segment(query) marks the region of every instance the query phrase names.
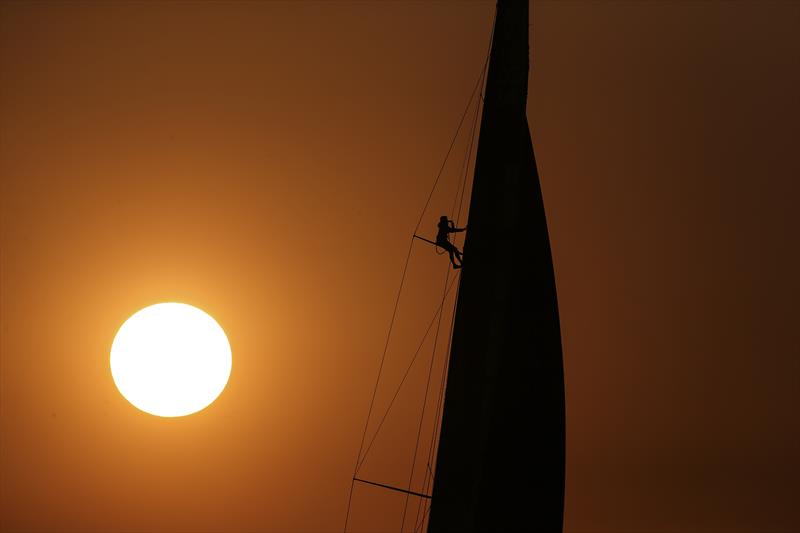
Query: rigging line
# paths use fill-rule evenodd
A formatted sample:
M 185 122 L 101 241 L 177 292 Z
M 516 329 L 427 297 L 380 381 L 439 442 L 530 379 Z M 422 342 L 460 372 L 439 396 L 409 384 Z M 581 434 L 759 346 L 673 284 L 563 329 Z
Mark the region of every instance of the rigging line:
M 426 240 L 416 235 L 431 199 L 432 195 L 441 176 L 445 165 L 454 145 L 458 134 L 474 98 L 476 90 L 482 86 L 488 66 L 491 49 L 491 42 L 493 37 L 496 21 L 496 11 L 489 40 L 490 44 L 480 74 L 472 91 L 467 106 L 462 115 L 453 138 L 444 159 L 428 197 L 415 227 L 409 248 L 395 304 L 384 350 L 379 371 L 378 381 L 379 381 L 392 330 L 407 269 L 413 247 L 413 239 L 418 238 Z M 377 391 L 377 381 L 373 393 L 372 403 L 373 402 Z M 359 456 L 362 454 L 360 449 Z
M 436 451 L 438 447 L 437 431 L 443 412 L 443 403 L 452 345 L 454 327 L 460 289 L 460 275 L 459 278 L 459 286 L 457 290 L 451 318 L 447 349 L 440 382 L 440 389 L 436 408 L 431 440 L 428 456 L 428 468 L 423 485 L 423 491 L 427 490 L 429 481 L 432 493 L 433 473 L 430 465 L 434 460 Z M 478 119 L 481 114 L 481 109 L 485 101 L 484 96 L 487 79 L 493 39 L 496 23 L 497 12 L 496 8 L 487 49 L 487 58 L 479 82 L 481 87 L 470 134 L 470 142 L 465 163 L 464 176 L 460 190 L 459 207 L 455 225 L 459 226 L 469 171 L 469 162 L 471 158 L 477 129 Z M 419 502 L 418 509 L 422 506 L 423 510 L 421 518 L 414 531 L 422 527 L 430 511 L 430 501 Z
M 433 433 L 428 453 L 428 470 L 427 474 L 432 484 L 434 476 L 430 465 L 434 462 L 437 439 L 437 435 L 436 431 L 440 423 L 443 412 L 443 406 L 444 394 L 446 386 L 446 380 L 449 368 L 449 362 L 453 336 L 456 311 L 460 289 L 460 282 L 456 292 L 451 321 L 446 354 L 440 381 L 440 387 L 435 414 L 436 413 L 432 430 Z M 427 490 L 427 485 L 423 483 L 423 490 Z M 426 511 L 423 508 L 423 517 Z M 423 507 L 428 506 L 427 501 Z
M 437 442 L 438 444 L 436 430 L 439 425 L 443 412 L 443 403 L 450 358 L 457 305 L 460 291 L 460 282 L 455 297 L 456 302 L 453 308 L 448 341 L 447 350 L 441 376 L 439 395 L 437 402 L 436 412 L 436 416 L 433 427 L 433 434 L 428 455 L 428 474 L 432 483 L 434 478 L 431 466 L 434 460 Z M 424 501 L 423 506 L 422 520 L 419 524 L 420 528 L 424 523 L 425 517 L 429 513 L 430 503 Z M 423 491 L 427 490 L 427 486 L 423 483 Z
M 472 152 L 475 140 L 475 133 L 477 129 L 478 119 L 484 101 L 483 97 L 485 90 L 485 85 L 487 78 L 489 64 L 488 60 L 484 66 L 480 81 L 481 91 L 476 106 L 476 110 L 471 130 L 470 138 L 470 142 L 467 153 L 466 166 L 462 185 L 460 189 L 461 193 L 459 201 L 459 208 L 456 220 L 456 226 L 459 223 L 461 215 L 468 174 L 469 162 L 471 160 Z M 487 53 L 487 58 L 491 53 L 491 42 L 494 32 L 494 22 L 493 24 L 489 46 Z
M 445 386 L 447 382 L 447 376 L 450 365 L 450 359 L 453 343 L 453 332 L 455 331 L 456 319 L 456 312 L 458 309 L 458 300 L 461 293 L 461 278 L 459 275 L 459 282 L 453 307 L 453 314 L 450 320 L 450 333 L 447 340 L 447 352 L 445 356 L 444 366 L 442 366 L 442 375 L 439 388 L 439 397 L 436 403 L 436 417 L 433 423 L 433 434 L 428 452 L 428 470 L 430 477 L 430 482 L 433 483 L 433 471 L 430 466 L 435 462 L 438 450 L 439 438 L 442 435 L 436 431 L 444 414 L 444 400 Z M 423 507 L 430 507 L 429 502 L 424 502 Z M 429 510 L 423 511 L 423 521 L 426 514 Z M 427 490 L 427 486 L 423 482 L 423 490 Z M 459 218 L 461 208 L 459 205 Z M 431 492 L 433 491 L 433 487 L 431 487 Z
M 361 458 L 362 453 L 371 415 L 373 409 L 378 388 L 388 349 L 389 343 L 399 304 L 400 298 L 406 277 L 409 263 L 413 249 L 414 240 L 412 236 L 409 243 L 409 246 L 398 290 L 383 352 L 376 381 L 374 388 L 356 461 L 353 476 L 355 478 Z M 348 503 L 343 532 L 347 530 L 354 486 L 355 482 L 353 481 L 350 488 L 348 499 Z
M 473 124 L 471 129 L 470 142 L 467 154 L 467 164 L 465 169 L 459 202 L 458 214 L 456 220 L 456 226 L 460 221 L 464 199 L 469 171 L 469 162 L 472 158 L 472 153 L 475 139 L 475 135 L 477 128 L 479 113 L 481 106 L 479 101 L 478 103 L 473 121 Z M 484 71 L 484 79 L 486 74 L 486 68 Z M 474 175 L 474 168 L 473 173 Z
M 414 533 L 417 533 L 417 531 L 422 531 L 422 528 L 425 524 L 425 520 L 430 512 L 431 508 L 430 505 L 423 505 L 422 508 L 422 516 L 416 515 L 419 520 L 414 527 Z M 431 499 L 433 499 L 433 494 L 431 494 Z
M 469 164 L 472 158 L 472 152 L 475 139 L 475 134 L 481 107 L 479 100 L 476 105 L 475 114 L 472 121 L 472 125 L 470 131 L 469 143 L 468 147 L 462 168 L 463 176 L 462 182 L 459 186 L 453 199 L 453 204 L 451 208 L 451 219 L 455 217 L 455 225 L 457 228 L 460 224 L 463 202 L 467 185 L 467 181 L 469 174 Z M 455 212 L 456 200 L 458 200 L 458 213 Z M 454 235 L 454 245 L 458 238 L 458 235 Z M 483 74 L 485 77 L 486 71 L 485 68 Z
M 458 199 L 459 193 L 461 189 L 461 180 L 458 180 L 457 184 L 457 188 L 453 197 L 453 202 L 451 208 L 449 212 L 450 214 L 449 218 L 454 220 L 454 212 L 456 203 Z M 460 172 L 459 170 L 458 177 L 462 174 L 468 163 L 468 152 L 465 152 L 464 159 L 462 162 Z M 477 105 L 476 108 L 477 111 Z
M 347 527 L 349 519 L 350 509 L 351 511 L 352 498 L 355 482 L 355 476 L 351 482 L 351 486 L 349 490 L 348 502 L 347 507 L 345 520 L 343 529 L 343 533 L 347 533 Z
M 433 368 L 443 312 L 442 311 L 445 303 L 450 273 L 450 266 L 448 263 L 447 268 L 438 321 L 433 343 L 433 350 L 429 367 L 425 391 L 423 398 L 423 403 L 413 457 L 412 460 L 408 485 L 408 490 L 411 490 L 417 454 L 418 454 L 420 438 L 424 421 L 431 378 Z M 400 532 L 402 532 L 405 522 L 408 506 L 409 497 L 407 494 L 405 502 Z
M 414 532 L 421 531 L 426 519 L 428 516 L 430 512 L 430 505 L 427 505 L 427 501 L 421 517 L 421 518 L 415 527 Z M 431 498 L 432 500 L 432 495 Z
M 427 490 L 429 479 L 432 493 L 433 473 L 430 466 L 434 461 L 438 448 L 437 429 L 443 415 L 443 405 L 446 382 L 449 366 L 455 321 L 460 290 L 460 275 L 459 277 L 459 286 L 456 292 L 449 332 L 447 350 L 441 376 L 439 396 L 437 400 L 436 414 L 432 430 L 432 436 L 428 456 L 428 468 L 423 485 L 423 491 Z M 493 40 L 496 24 L 497 13 L 496 8 L 487 49 L 486 60 L 479 82 L 481 89 L 477 103 L 470 135 L 470 142 L 465 163 L 465 170 L 461 190 L 458 213 L 455 226 L 459 226 L 463 205 L 463 201 L 466 189 L 466 184 L 469 172 L 469 163 L 472 154 L 480 111 L 485 101 L 484 96 L 487 80 Z M 415 527 L 415 533 L 418 527 L 421 529 L 430 511 L 430 501 L 419 502 L 423 509 L 421 520 Z
M 457 189 L 453 198 L 453 203 L 450 210 L 450 219 L 454 218 L 456 203 L 459 197 L 459 192 L 463 193 L 462 187 L 467 183 L 463 182 L 459 182 Z M 470 154 L 470 149 L 465 154 L 465 158 L 462 164 L 460 173 L 466 173 L 469 164 Z M 480 108 L 480 101 L 478 100 L 475 107 L 475 117 L 476 119 Z M 473 120 L 473 125 L 470 131 L 470 141 L 474 136 L 474 128 L 475 120 Z M 485 75 L 485 68 L 484 73 Z M 471 148 L 471 141 L 470 146 Z
M 469 172 L 469 162 L 471 159 L 475 138 L 480 108 L 480 102 L 478 102 L 476 108 L 470 132 L 470 142 L 463 168 L 463 179 L 459 189 L 461 193 L 458 202 L 459 207 L 456 217 L 456 226 L 459 226 L 461 216 L 463 207 L 463 203 Z M 428 457 L 429 465 L 433 458 L 433 454 L 436 438 L 436 430 L 438 426 L 443 394 L 445 381 L 446 366 L 443 368 L 440 392 L 435 413 L 436 415 L 432 430 L 432 435 Z M 450 334 L 448 338 L 447 356 L 449 359 L 450 344 L 452 340 L 452 334 L 455 315 L 455 305 L 451 322 Z M 427 490 L 428 483 L 433 481 L 433 474 L 427 472 L 423 484 L 423 491 Z M 417 515 L 415 522 L 419 519 L 419 515 L 420 507 L 427 507 L 427 502 L 419 502 L 417 508 Z M 458 190 L 457 192 L 451 212 L 455 212 L 455 202 L 458 197 Z M 423 521 L 426 512 L 423 509 Z M 484 77 L 486 73 L 486 67 L 483 73 Z
M 375 441 L 380 430 L 396 400 L 407 376 L 409 375 L 411 368 L 420 352 L 430 330 L 441 312 L 442 308 L 440 306 L 434 314 L 410 362 L 408 367 L 395 392 L 393 397 L 388 406 L 372 437 L 363 454 L 363 458 L 357 468 L 358 471 L 363 465 Z M 460 279 L 460 275 L 456 275 L 447 289 L 446 296 L 453 287 L 458 279 Z
M 469 163 L 471 158 L 480 108 L 480 102 L 478 101 L 475 108 L 475 114 L 472 120 L 472 125 L 470 129 L 469 146 L 462 164 L 461 173 L 463 173 L 463 177 L 453 198 L 453 203 L 450 211 L 451 217 L 456 219 L 455 225 L 458 227 L 461 216 L 463 201 L 469 174 Z M 433 457 L 431 457 L 436 435 L 436 431 L 439 419 L 439 413 L 441 406 L 441 393 L 440 393 L 435 412 L 435 417 L 432 429 L 431 441 L 428 456 L 428 466 Z M 418 501 L 417 505 L 417 509 L 414 521 L 415 525 L 414 532 L 419 527 L 420 513 L 427 505 L 427 502 Z M 425 474 L 423 482 L 423 491 L 427 490 L 429 484 L 432 480 L 433 476 L 429 466 Z M 452 319 L 449 339 L 447 351 L 449 355 L 450 341 L 452 337 Z M 458 213 L 455 212 L 456 202 L 458 202 Z M 445 371 L 443 368 L 442 385 L 444 384 L 444 375 Z M 485 76 L 486 70 L 484 67 L 483 76 Z M 420 237 L 416 237 L 424 240 L 428 240 Z M 423 521 L 425 515 L 423 510 Z
M 488 66 L 489 56 L 488 53 L 481 69 L 481 74 L 478 78 L 470 96 L 469 100 L 460 120 L 455 133 L 446 154 L 426 201 L 414 230 L 414 233 L 417 233 L 434 192 L 440 179 L 450 154 L 455 144 L 459 132 L 470 107 L 475 94 L 479 87 L 486 64 Z
M 400 285 L 397 295 L 387 338 L 382 356 L 378 375 L 373 393 L 357 458 L 348 498 L 347 508 L 344 526 L 344 531 L 346 532 L 352 503 L 352 499 L 355 482 L 355 475 L 357 471 L 362 450 L 368 428 L 376 394 L 381 375 L 396 314 L 412 251 L 414 238 L 410 239 L 409 248 L 404 267 Z M 490 60 L 491 46 L 495 29 L 497 16 L 497 8 L 495 8 L 495 14 L 493 20 L 489 41 L 489 46 L 484 63 L 481 76 L 479 76 L 477 85 L 473 90 L 469 101 L 455 134 L 433 186 L 429 194 L 413 233 L 416 234 L 418 230 L 431 199 L 433 193 L 440 178 L 450 152 L 452 149 L 461 126 L 469 108 L 473 97 L 482 77 L 485 79 L 484 73 L 486 72 Z M 435 354 L 436 341 L 434 342 L 434 356 Z M 413 476 L 413 463 L 412 465 L 412 478 Z M 444 304 L 444 299 L 443 297 L 442 308 Z M 449 275 L 449 265 L 448 267 L 448 277 Z M 439 316 L 441 320 L 441 310 Z M 437 328 L 437 338 L 438 336 L 438 326 Z
M 364 429 L 354 470 L 354 478 L 365 460 L 368 452 L 377 435 L 377 432 L 388 414 L 388 409 L 369 445 L 366 452 L 364 452 L 364 445 L 378 388 L 383 369 L 391 335 L 396 316 L 400 298 L 407 273 L 407 269 L 413 249 L 413 244 L 414 238 L 419 238 L 426 241 L 428 240 L 415 235 L 418 230 L 431 199 L 432 195 L 441 176 L 448 158 L 451 152 L 467 114 L 472 105 L 476 90 L 482 85 L 489 59 L 487 54 L 482 71 L 470 96 L 467 107 L 462 115 L 454 136 L 430 193 L 423 208 L 412 236 L 404 266 L 399 289 L 396 298 L 388 332 L 375 385 L 372 396 Z M 348 498 L 348 505 L 345 520 L 344 530 L 346 533 L 352 501 L 352 496 L 354 488 L 354 481 L 351 485 Z M 441 322 L 441 311 L 444 301 L 438 312 Z M 452 285 L 446 289 L 445 297 L 449 291 Z M 399 393 L 399 387 L 395 396 Z M 412 364 L 417 355 L 415 354 Z M 437 339 L 438 337 L 438 327 L 437 329 Z M 459 280 L 460 277 L 454 278 Z M 403 381 L 406 379 L 404 375 Z M 392 403 L 395 401 L 393 397 Z M 427 330 L 425 335 L 427 336 Z
M 417 510 L 416 515 L 414 520 L 415 526 L 413 532 L 416 533 L 419 529 L 424 521 L 424 510 L 427 508 L 420 501 L 417 506 Z M 427 468 L 423 484 L 423 491 L 427 490 L 429 479 L 432 479 L 432 473 L 429 461 L 426 465 Z M 436 429 L 436 423 L 434 423 L 433 431 L 437 430 Z M 423 512 L 421 520 L 420 518 L 420 513 L 421 509 Z M 435 440 L 435 435 L 432 435 L 431 438 Z M 435 419 L 438 420 L 438 412 Z

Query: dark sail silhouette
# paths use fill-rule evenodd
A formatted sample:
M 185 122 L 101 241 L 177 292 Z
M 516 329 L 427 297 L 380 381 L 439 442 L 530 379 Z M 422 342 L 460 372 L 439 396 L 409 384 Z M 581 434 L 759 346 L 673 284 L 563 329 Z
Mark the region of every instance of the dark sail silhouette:
M 565 413 L 563 367 L 555 282 L 543 202 L 526 115 L 528 64 L 528 1 L 498 0 L 464 252 L 464 263 L 457 302 L 428 532 L 506 531 L 513 530 L 561 532 L 563 523 L 565 450 Z

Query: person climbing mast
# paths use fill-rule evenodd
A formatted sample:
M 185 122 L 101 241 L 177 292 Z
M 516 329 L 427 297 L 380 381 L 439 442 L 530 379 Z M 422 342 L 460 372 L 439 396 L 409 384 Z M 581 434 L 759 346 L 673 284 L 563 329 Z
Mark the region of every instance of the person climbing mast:
M 463 254 L 458 248 L 449 241 L 449 233 L 463 232 L 467 228 L 456 228 L 454 222 L 444 215 L 442 215 L 438 224 L 438 231 L 435 245 L 447 251 L 454 269 L 460 269 L 463 265 Z

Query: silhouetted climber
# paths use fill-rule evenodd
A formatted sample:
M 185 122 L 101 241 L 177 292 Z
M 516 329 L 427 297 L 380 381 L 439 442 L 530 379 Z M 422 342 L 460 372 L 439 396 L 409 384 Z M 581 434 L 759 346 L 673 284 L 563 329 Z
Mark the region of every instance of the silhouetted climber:
M 449 217 L 442 215 L 438 224 L 438 231 L 435 245 L 447 251 L 454 269 L 461 268 L 463 263 L 463 256 L 456 246 L 449 241 L 449 233 L 462 232 L 467 228 L 456 228 L 454 222 L 447 218 Z

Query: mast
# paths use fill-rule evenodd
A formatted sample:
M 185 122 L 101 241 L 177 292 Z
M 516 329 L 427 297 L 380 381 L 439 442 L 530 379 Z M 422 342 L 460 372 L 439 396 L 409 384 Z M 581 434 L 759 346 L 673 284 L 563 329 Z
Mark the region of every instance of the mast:
M 464 261 L 456 310 L 428 532 L 515 530 L 561 532 L 563 525 L 565 451 L 565 410 L 563 366 L 555 281 L 543 202 L 526 114 L 528 63 L 528 1 L 498 0 L 464 252 Z

